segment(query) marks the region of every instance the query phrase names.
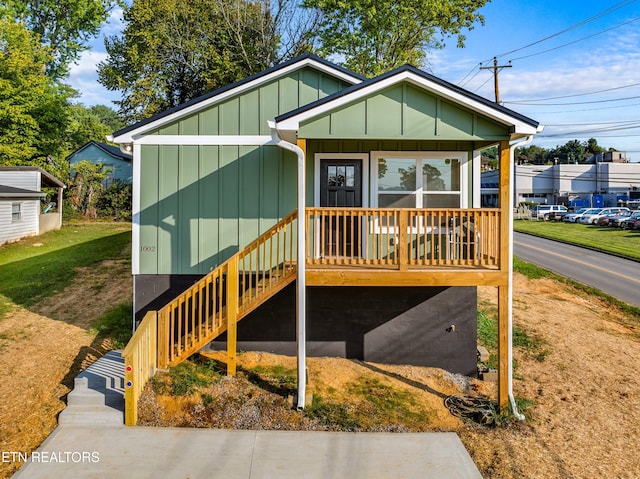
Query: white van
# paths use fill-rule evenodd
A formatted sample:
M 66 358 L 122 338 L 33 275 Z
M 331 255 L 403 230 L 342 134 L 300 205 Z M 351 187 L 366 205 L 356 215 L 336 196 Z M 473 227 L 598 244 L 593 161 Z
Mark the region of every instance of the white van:
M 563 205 L 538 205 L 534 210 L 536 219 L 542 219 L 547 220 L 552 219 L 559 220 L 568 213 L 568 209 Z

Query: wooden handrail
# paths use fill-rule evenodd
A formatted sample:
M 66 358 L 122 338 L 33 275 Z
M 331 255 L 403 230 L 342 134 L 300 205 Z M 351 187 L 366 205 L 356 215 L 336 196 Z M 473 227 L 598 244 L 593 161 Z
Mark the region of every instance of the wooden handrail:
M 288 215 L 258 238 L 201 279 L 158 311 L 159 323 L 158 356 L 160 369 L 179 363 L 216 337 L 226 331 L 230 317 L 241 319 L 293 280 L 295 276 L 295 251 L 297 250 L 295 240 L 295 223 L 298 214 L 294 211 Z M 227 364 L 231 369 L 234 364 Z
M 121 354 L 124 359 L 125 369 L 125 425 L 137 425 L 137 403 L 148 380 L 154 375 L 157 365 L 157 314 L 154 310 L 147 313 Z
M 346 208 L 307 208 L 305 222 L 307 226 L 307 265 L 311 267 L 344 266 L 377 267 L 405 270 L 412 268 L 439 266 L 450 266 L 498 268 L 500 260 L 500 209 L 476 209 Z

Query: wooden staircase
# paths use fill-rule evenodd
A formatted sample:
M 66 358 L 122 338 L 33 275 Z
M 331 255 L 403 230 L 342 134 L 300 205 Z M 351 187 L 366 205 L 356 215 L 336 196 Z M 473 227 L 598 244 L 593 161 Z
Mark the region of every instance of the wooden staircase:
M 158 369 L 176 365 L 183 361 L 224 332 L 229 332 L 227 341 L 235 350 L 235 324 L 296 279 L 297 242 L 295 237 L 297 213 L 293 212 L 253 242 L 216 268 L 157 312 L 158 335 L 157 354 Z

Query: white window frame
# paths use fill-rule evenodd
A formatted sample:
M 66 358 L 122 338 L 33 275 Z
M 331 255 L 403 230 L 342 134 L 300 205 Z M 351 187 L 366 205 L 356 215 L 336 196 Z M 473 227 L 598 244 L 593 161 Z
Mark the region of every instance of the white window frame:
M 22 222 L 22 203 L 20 202 L 12 202 L 12 210 L 11 223 L 17 223 Z M 17 207 L 17 211 L 13 210 Z M 13 215 L 16 215 L 17 213 L 17 218 Z
M 422 160 L 439 159 L 458 159 L 460 166 L 460 173 L 459 184 L 460 184 L 458 209 L 463 207 L 461 206 L 468 204 L 468 180 L 469 154 L 465 151 L 372 151 L 370 154 L 371 189 L 370 196 L 371 208 L 378 208 L 379 181 L 377 170 L 378 160 L 382 158 L 389 158 L 408 159 L 415 160 L 416 168 L 416 172 L 421 170 L 418 165 Z M 412 192 L 407 191 L 406 194 L 416 194 L 416 209 L 422 208 L 423 194 L 422 175 L 416 174 L 416 189 Z M 380 226 L 376 220 L 376 224 L 372 225 L 372 233 L 383 234 L 397 234 L 397 228 L 394 226 Z M 409 225 L 409 233 L 414 234 L 423 234 L 430 231 L 425 231 L 424 225 Z M 442 194 L 451 194 L 453 191 L 443 191 Z M 392 193 L 399 194 L 404 192 L 394 192 Z M 426 192 L 430 194 L 439 192 Z
M 401 159 L 411 159 L 416 160 L 416 168 L 418 161 L 425 160 L 448 159 L 458 159 L 460 166 L 460 187 L 459 194 L 460 198 L 459 207 L 468 204 L 468 163 L 469 161 L 468 152 L 464 151 L 378 151 L 372 151 L 370 155 L 371 185 L 371 190 L 370 195 L 372 207 L 378 207 L 378 193 L 379 181 L 377 173 L 377 164 L 379 159 L 391 157 Z M 416 174 L 416 205 L 422 205 L 422 196 L 424 193 L 422 182 L 422 175 Z M 443 191 L 442 194 L 451 194 L 453 191 Z M 430 194 L 440 192 L 427 192 Z M 416 206 L 417 209 L 423 206 Z

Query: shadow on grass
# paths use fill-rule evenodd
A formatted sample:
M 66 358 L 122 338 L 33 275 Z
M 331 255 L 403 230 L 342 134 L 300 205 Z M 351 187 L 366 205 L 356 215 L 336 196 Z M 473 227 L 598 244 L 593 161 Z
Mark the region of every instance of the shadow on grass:
M 358 360 L 352 359 L 351 361 L 372 371 L 377 373 L 382 374 L 402 382 L 413 387 L 420 389 L 443 399 L 447 397 L 448 395 L 442 393 L 424 384 L 407 378 L 395 373 L 393 373 L 377 367 L 371 364 Z
M 69 285 L 77 274 L 76 268 L 91 266 L 109 259 L 123 259 L 122 252 L 131 241 L 131 233 L 129 231 L 107 236 L 6 264 L 0 266 L 0 293 L 16 304 L 25 307 L 31 306 L 45 298 L 60 292 Z

